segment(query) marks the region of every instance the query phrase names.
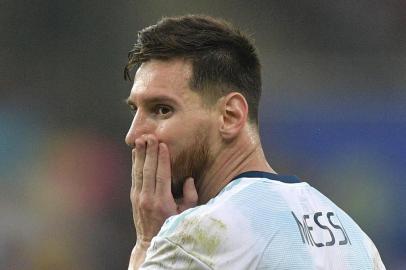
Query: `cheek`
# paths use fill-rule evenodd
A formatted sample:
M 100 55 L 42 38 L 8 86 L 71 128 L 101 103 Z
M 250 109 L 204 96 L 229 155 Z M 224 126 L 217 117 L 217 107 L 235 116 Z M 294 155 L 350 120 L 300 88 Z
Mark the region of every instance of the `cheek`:
M 179 133 L 178 128 L 176 124 L 170 121 L 164 121 L 158 125 L 155 130 L 155 134 L 160 142 L 167 143 L 165 144 L 170 144 L 178 134 Z
M 157 126 L 155 133 L 158 139 L 158 141 L 167 144 L 168 147 L 170 152 L 171 153 L 177 149 L 182 143 L 188 135 L 187 129 L 183 124 L 183 126 L 176 123 L 172 123 L 168 121 Z
M 188 147 L 190 142 L 196 135 L 196 128 L 199 126 L 195 124 L 197 123 L 191 124 L 185 124 L 184 121 L 180 122 L 172 122 L 172 123 L 168 121 L 159 125 L 156 129 L 155 135 L 157 136 L 159 142 L 163 142 L 163 143 L 167 144 L 171 156 L 174 157 L 186 147 Z

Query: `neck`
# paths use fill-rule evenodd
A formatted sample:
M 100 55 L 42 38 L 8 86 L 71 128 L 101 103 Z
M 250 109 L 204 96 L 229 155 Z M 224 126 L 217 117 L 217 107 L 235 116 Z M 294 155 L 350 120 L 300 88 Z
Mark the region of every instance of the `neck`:
M 275 172 L 267 162 L 258 138 L 254 140 L 240 140 L 229 145 L 219 150 L 217 155 L 215 155 L 215 160 L 201 180 L 198 187 L 199 204 L 204 204 L 214 197 L 236 176 L 247 171 L 261 171 L 275 173 Z

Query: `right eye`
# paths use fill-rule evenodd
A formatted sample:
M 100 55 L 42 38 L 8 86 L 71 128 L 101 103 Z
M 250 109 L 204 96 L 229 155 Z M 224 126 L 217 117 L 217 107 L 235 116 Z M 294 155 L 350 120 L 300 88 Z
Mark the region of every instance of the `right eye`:
M 154 106 L 152 110 L 153 110 L 154 115 L 160 118 L 161 119 L 165 119 L 169 118 L 173 114 L 174 110 L 171 106 L 162 104 L 158 104 Z

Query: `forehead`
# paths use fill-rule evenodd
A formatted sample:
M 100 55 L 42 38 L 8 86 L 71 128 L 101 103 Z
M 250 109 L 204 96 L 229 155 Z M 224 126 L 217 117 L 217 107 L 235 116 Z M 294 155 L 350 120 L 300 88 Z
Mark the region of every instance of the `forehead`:
M 136 73 L 134 82 L 129 99 L 136 102 L 140 99 L 148 98 L 152 98 L 156 96 L 161 96 L 170 97 L 179 101 L 188 97 L 198 95 L 189 89 L 189 82 L 192 72 L 192 67 L 190 62 L 180 59 L 175 59 L 173 60 L 151 60 L 142 64 L 139 68 Z

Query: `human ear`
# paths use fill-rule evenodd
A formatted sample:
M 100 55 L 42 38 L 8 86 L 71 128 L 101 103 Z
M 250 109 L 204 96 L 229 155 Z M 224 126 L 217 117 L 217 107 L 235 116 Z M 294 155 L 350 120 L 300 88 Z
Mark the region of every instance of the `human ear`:
M 229 140 L 235 138 L 240 132 L 246 123 L 248 115 L 248 105 L 246 100 L 244 96 L 237 92 L 232 92 L 223 97 L 220 103 L 220 113 L 221 111 L 220 121 L 221 121 L 219 130 L 221 135 L 224 139 Z

